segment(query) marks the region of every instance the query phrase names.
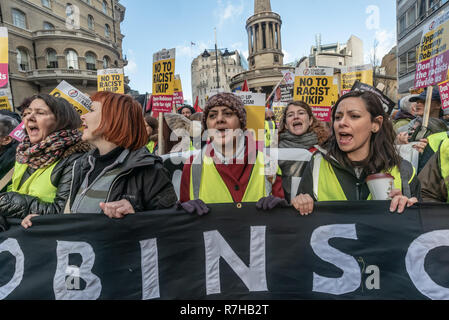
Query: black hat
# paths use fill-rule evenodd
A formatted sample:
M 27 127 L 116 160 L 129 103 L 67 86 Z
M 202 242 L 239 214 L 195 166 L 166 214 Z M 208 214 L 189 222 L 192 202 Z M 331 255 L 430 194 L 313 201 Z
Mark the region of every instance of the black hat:
M 177 109 L 179 110 L 177 110 L 179 114 L 182 114 L 182 110 L 185 108 L 188 108 L 191 112 L 193 114 L 196 112 L 194 108 L 192 106 L 185 104 L 183 105 L 182 106 Z

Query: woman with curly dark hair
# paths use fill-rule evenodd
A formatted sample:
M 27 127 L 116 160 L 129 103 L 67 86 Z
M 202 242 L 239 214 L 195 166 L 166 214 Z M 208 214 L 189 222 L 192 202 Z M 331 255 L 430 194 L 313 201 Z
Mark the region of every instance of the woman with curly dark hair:
M 300 101 L 293 101 L 288 103 L 283 113 L 280 124 L 279 139 L 278 147 L 281 149 L 280 152 L 287 149 L 305 149 L 299 155 L 297 150 L 293 150 L 289 153 L 294 155 L 294 159 L 286 160 L 279 160 L 278 164 L 282 172 L 282 178 L 284 193 L 287 200 L 290 200 L 292 187 L 296 192 L 298 184 L 292 184 L 292 177 L 299 178 L 301 177 L 312 153 L 316 151 L 316 147 L 325 143 L 329 137 L 329 133 L 322 123 L 314 117 L 311 107 L 307 103 Z
M 320 152 L 316 153 L 305 170 L 299 187 L 298 195 L 291 201 L 295 208 L 303 215 L 309 214 L 313 211 L 314 201 L 344 201 L 371 200 L 372 196 L 366 182 L 367 176 L 379 173 L 387 173 L 394 177 L 394 187 L 390 194 L 391 200 L 390 211 L 403 212 L 405 206 L 409 207 L 418 201 L 420 194 L 420 184 L 410 163 L 400 158 L 394 143 L 395 136 L 392 124 L 384 110 L 382 104 L 375 94 L 363 91 L 349 92 L 339 99 L 333 109 L 332 114 L 333 123 L 332 128 L 333 134 Z

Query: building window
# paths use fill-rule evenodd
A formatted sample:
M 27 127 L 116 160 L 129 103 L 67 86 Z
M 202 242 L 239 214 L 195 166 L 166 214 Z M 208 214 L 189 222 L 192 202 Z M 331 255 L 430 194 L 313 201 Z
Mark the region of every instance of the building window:
M 21 11 L 16 9 L 12 9 L 13 25 L 19 28 L 26 29 L 26 18 L 25 14 Z
M 102 6 L 104 15 L 105 14 L 109 13 L 108 12 L 108 6 L 106 1 L 103 1 L 103 5 Z
M 107 23 L 105 26 L 105 35 L 108 39 L 110 36 L 110 27 Z
M 47 52 L 47 68 L 58 68 L 57 54 L 55 50 L 53 49 L 48 49 Z
M 399 22 L 398 28 L 399 32 L 399 35 L 403 34 L 403 33 L 406 29 L 406 15 L 404 15 L 400 17 Z
M 412 72 L 416 70 L 416 50 L 415 48 L 407 52 L 407 72 Z
M 46 7 L 47 8 L 51 9 L 51 4 L 50 0 L 41 0 L 42 6 Z
M 89 52 L 87 52 L 85 58 L 86 56 L 86 69 L 89 70 L 96 70 L 96 57 L 93 53 Z
M 104 56 L 103 61 L 103 69 L 108 69 L 110 65 L 110 58 L 106 56 Z
M 414 25 L 416 21 L 416 8 L 415 4 L 407 10 L 406 15 L 407 24 L 407 28 Z
M 53 30 L 55 29 L 54 25 L 48 22 L 44 22 L 43 25 L 44 30 Z
M 274 55 L 274 61 L 275 63 L 279 63 L 279 56 L 278 55 Z
M 92 15 L 88 15 L 87 20 L 88 24 L 88 28 L 91 30 L 94 30 L 94 19 Z
M 72 5 L 71 3 L 67 3 L 66 8 L 66 17 L 69 17 L 73 15 L 74 14 L 74 10 Z
M 399 56 L 399 76 L 402 76 L 408 73 L 413 72 L 416 70 L 416 48 L 414 48 Z
M 30 69 L 30 62 L 29 55 L 26 49 L 18 48 L 17 51 L 17 58 L 18 70 L 24 72 L 29 71 Z
M 426 12 L 426 4 L 427 0 L 419 0 L 418 5 L 418 20 L 420 21 L 425 18 Z
M 79 69 L 78 61 L 78 57 L 77 53 L 73 50 L 68 50 L 66 53 L 66 58 L 67 68 L 70 69 Z

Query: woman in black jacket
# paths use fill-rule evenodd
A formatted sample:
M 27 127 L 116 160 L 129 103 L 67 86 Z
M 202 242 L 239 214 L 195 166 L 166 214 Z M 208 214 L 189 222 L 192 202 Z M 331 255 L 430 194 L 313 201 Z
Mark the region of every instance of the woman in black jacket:
M 372 199 L 366 180 L 367 176 L 379 173 L 391 174 L 394 178 L 394 186 L 390 194 L 391 200 L 390 211 L 402 213 L 404 209 L 416 203 L 420 197 L 420 184 L 415 171 L 411 164 L 405 160 L 401 159 L 394 144 L 394 131 L 380 101 L 375 94 L 369 92 L 355 91 L 341 97 L 333 108 L 332 115 L 332 135 L 322 150 L 314 155 L 306 168 L 299 186 L 298 195 L 292 201 L 292 205 L 303 215 L 309 214 L 313 211 L 314 201 L 345 201 L 368 200 Z
M 177 197 L 168 174 L 162 165 L 161 159 L 149 153 L 145 146 L 148 139 L 141 107 L 130 96 L 108 92 L 98 92 L 91 97 L 92 103 L 91 111 L 81 117 L 84 127 L 82 139 L 93 145 L 95 149 L 88 153 L 81 159 L 74 162 L 73 169 L 73 176 L 70 189 L 70 194 L 65 213 L 103 213 L 111 218 L 122 218 L 128 214 L 145 211 L 169 208 L 175 205 Z M 30 215 L 21 223 L 25 227 L 31 226 Z

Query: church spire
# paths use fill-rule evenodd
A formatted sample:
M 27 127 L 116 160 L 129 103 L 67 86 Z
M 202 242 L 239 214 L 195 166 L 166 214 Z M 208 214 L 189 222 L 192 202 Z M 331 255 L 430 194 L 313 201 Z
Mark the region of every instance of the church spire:
M 271 12 L 271 5 L 270 0 L 255 0 L 254 10 L 254 14 L 260 13 L 261 12 Z

